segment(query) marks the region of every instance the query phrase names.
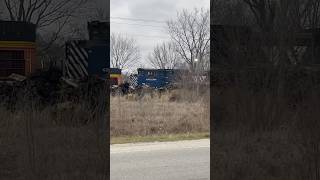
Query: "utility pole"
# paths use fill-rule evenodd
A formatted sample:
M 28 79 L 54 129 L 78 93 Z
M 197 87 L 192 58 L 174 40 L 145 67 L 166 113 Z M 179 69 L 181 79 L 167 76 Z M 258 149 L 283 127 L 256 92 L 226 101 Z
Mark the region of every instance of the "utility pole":
M 196 90 L 196 96 L 200 95 L 199 94 L 199 79 L 198 75 L 199 77 L 198 72 L 198 68 L 199 64 L 198 66 L 199 59 L 195 58 L 197 59 L 194 59 L 195 66 L 194 67 L 195 76 Z

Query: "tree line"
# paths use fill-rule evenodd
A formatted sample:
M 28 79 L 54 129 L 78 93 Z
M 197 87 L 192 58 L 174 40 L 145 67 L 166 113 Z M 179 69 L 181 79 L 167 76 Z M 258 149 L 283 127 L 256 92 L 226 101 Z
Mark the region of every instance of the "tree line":
M 166 26 L 167 32 L 170 37 L 170 40 L 157 44 L 146 58 L 147 63 L 154 68 L 161 69 L 170 69 L 185 68 L 193 71 L 196 69 L 207 70 L 209 69 L 210 39 L 210 13 L 208 9 L 195 9 L 191 10 L 185 10 L 178 12 L 176 18 L 167 21 Z M 111 34 L 111 66 L 118 68 L 129 68 L 134 63 L 135 63 L 141 59 L 140 52 L 136 41 L 132 38 L 117 34 Z

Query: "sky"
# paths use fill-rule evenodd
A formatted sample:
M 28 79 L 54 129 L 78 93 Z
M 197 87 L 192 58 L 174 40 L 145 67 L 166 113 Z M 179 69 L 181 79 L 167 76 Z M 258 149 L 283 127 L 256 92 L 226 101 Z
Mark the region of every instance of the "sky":
M 167 32 L 166 25 L 166 21 L 175 18 L 178 11 L 185 9 L 204 8 L 209 9 L 210 5 L 210 0 L 110 0 L 110 23 L 111 33 L 120 33 L 129 37 L 136 39 L 137 43 L 140 48 L 141 52 L 141 64 L 136 66 L 151 67 L 146 62 L 147 57 L 149 53 L 153 51 L 153 49 L 157 44 L 162 42 L 169 41 L 169 36 Z

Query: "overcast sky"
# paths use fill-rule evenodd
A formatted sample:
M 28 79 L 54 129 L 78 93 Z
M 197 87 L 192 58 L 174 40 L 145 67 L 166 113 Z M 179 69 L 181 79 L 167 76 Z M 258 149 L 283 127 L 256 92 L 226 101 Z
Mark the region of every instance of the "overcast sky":
M 130 37 L 135 38 L 139 46 L 140 46 L 142 58 L 141 61 L 145 67 L 150 67 L 144 62 L 150 52 L 152 52 L 154 46 L 158 43 L 170 40 L 166 29 L 166 25 L 165 21 L 176 18 L 176 13 L 184 9 L 203 8 L 209 9 L 210 5 L 210 0 L 111 0 L 110 3 L 111 7 L 110 8 L 111 33 L 121 33 Z

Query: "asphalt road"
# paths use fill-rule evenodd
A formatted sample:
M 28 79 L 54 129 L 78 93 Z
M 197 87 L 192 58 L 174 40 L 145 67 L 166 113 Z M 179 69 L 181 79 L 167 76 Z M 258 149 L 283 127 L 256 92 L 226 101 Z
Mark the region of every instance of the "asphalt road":
M 135 144 L 111 145 L 111 159 L 110 163 L 111 180 L 210 180 L 210 142 L 208 138 L 203 140 L 184 141 L 174 142 L 141 143 Z

